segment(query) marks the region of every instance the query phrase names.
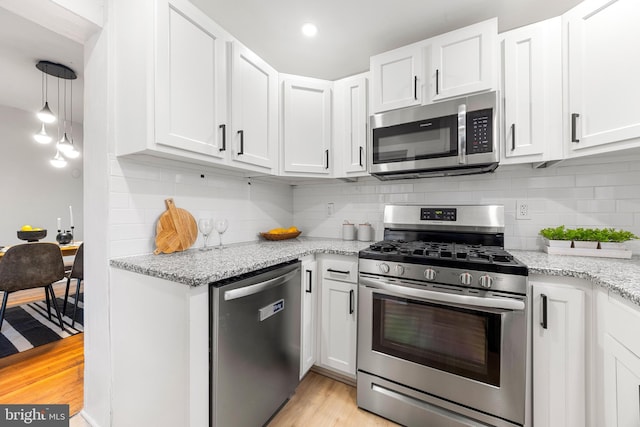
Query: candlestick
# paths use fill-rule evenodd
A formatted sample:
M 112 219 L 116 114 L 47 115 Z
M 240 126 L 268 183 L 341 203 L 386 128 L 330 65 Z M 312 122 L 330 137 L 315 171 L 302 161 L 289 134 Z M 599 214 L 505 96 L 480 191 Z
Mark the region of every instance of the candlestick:
M 74 227 L 73 214 L 72 210 L 72 206 L 70 204 L 69 208 L 70 216 L 70 227 L 72 228 Z
M 61 231 L 61 218 L 57 218 L 57 230 L 60 231 Z

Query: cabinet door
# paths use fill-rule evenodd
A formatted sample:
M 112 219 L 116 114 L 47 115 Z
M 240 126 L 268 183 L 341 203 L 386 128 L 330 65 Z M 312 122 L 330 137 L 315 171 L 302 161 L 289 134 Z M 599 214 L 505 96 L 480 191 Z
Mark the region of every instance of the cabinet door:
M 264 61 L 245 47 L 237 42 L 233 42 L 231 46 L 232 54 L 232 68 L 230 74 L 231 78 L 232 130 L 230 136 L 233 143 L 233 160 L 242 164 L 256 166 L 268 172 L 274 171 L 277 148 L 278 134 L 278 121 L 277 117 L 278 99 L 277 89 L 278 75 L 276 71 Z
M 301 342 L 301 354 L 300 379 L 304 376 L 316 361 L 316 348 L 317 332 L 316 324 L 317 312 L 316 314 L 318 287 L 316 280 L 316 267 L 317 263 L 314 261 L 304 261 L 302 264 L 302 288 L 301 293 L 302 297 Z
M 510 31 L 501 35 L 502 65 L 502 95 L 504 102 L 503 153 L 508 163 L 532 161 L 555 160 L 561 158 L 563 153 L 562 128 L 562 103 L 561 90 L 562 86 L 561 49 L 561 17 L 545 21 Z
M 330 175 L 332 165 L 330 148 L 331 144 L 331 82 L 314 79 L 288 77 L 283 80 L 283 153 L 283 172 L 317 175 Z
M 617 427 L 636 426 L 640 425 L 640 357 L 629 350 L 609 334 L 605 334 L 604 341 L 604 403 L 606 426 L 611 427 Z
M 421 95 L 420 86 L 423 80 L 422 45 L 414 44 L 375 56 L 370 58 L 370 68 L 372 75 L 372 112 L 374 113 L 421 104 Z
M 535 426 L 581 427 L 585 426 L 586 411 L 585 404 L 585 364 L 585 326 L 586 320 L 584 291 L 577 289 L 550 284 L 533 283 L 533 414 Z
M 357 285 L 355 284 L 324 279 L 322 282 L 321 317 L 321 363 L 326 366 L 351 375 L 356 375 L 356 355 Z
M 179 0 L 158 1 L 156 54 L 155 141 L 159 144 L 217 158 L 224 158 L 224 133 L 226 116 L 225 63 L 225 42 L 222 36 L 222 30 L 209 18 L 188 2 Z
M 336 171 L 336 176 L 343 177 L 362 176 L 366 175 L 367 144 L 368 126 L 367 86 L 368 80 L 362 75 L 341 80 L 335 83 L 336 101 L 334 105 L 336 131 L 334 141 L 334 151 L 339 154 L 340 159 L 334 158 L 336 165 L 340 167 L 340 171 Z
M 565 14 L 567 36 L 568 110 L 565 114 L 571 149 L 576 152 L 592 147 L 640 137 L 640 73 L 640 56 L 636 54 L 640 31 L 638 20 L 640 13 L 640 3 L 636 0 L 588 0 Z M 604 148 L 605 151 L 640 145 L 636 139 Z
M 497 66 L 496 62 L 497 38 L 497 17 L 434 38 L 430 40 L 431 60 L 428 75 L 430 100 L 434 101 L 481 91 L 491 90 L 495 87 Z

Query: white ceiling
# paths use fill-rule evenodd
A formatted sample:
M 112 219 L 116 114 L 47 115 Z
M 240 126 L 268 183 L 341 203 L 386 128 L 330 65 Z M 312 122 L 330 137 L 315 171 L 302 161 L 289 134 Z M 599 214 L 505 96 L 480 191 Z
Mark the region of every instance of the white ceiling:
M 234 36 L 281 72 L 333 80 L 368 70 L 370 56 L 493 17 L 498 16 L 499 30 L 504 31 L 561 14 L 582 0 L 325 0 L 321 1 L 289 0 L 266 1 L 262 0 L 190 0 Z M 0 82 L 0 105 L 7 105 L 29 111 L 41 108 L 41 73 L 34 66 L 40 60 L 48 60 L 70 66 L 80 77 L 73 82 L 73 120 L 82 123 L 83 53 L 82 45 L 4 9 L 0 0 L 0 56 L 2 67 Z M 318 35 L 311 40 L 301 35 L 300 28 L 304 22 L 314 22 L 319 29 Z M 57 79 L 49 77 L 49 105 L 55 110 Z
M 235 37 L 269 63 L 280 72 L 332 80 L 366 71 L 369 67 L 370 56 L 497 16 L 500 32 L 559 15 L 583 0 L 317 0 L 190 0 Z M 300 29 L 305 22 L 314 22 L 318 28 L 318 35 L 312 39 L 302 36 Z
M 39 60 L 46 60 L 68 66 L 76 72 L 79 78 L 73 81 L 73 122 L 83 123 L 83 49 L 82 45 L 47 29 L 0 7 L 0 62 L 2 66 L 0 76 L 0 105 L 4 105 L 35 112 L 42 108 L 42 74 L 35 66 Z M 59 79 L 49 76 L 48 102 L 52 110 L 57 114 L 57 84 Z M 61 109 L 63 112 L 63 83 L 61 79 Z M 66 113 L 70 120 L 71 116 L 70 106 Z

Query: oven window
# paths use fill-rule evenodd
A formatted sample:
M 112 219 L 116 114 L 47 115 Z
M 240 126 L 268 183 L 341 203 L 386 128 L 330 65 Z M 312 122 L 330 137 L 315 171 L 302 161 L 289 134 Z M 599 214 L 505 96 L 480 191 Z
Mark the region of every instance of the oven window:
M 373 130 L 373 164 L 420 160 L 440 157 L 457 156 L 457 116 L 447 116 L 426 121 L 416 122 L 377 129 Z
M 490 313 L 428 303 L 373 293 L 373 350 L 454 374 L 496 386 L 500 385 L 501 318 L 499 314 Z

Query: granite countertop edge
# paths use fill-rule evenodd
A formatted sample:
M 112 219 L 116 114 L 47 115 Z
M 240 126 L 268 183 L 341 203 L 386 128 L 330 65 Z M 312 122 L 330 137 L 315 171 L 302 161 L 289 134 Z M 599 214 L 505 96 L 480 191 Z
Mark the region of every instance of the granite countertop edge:
M 266 241 L 258 241 L 234 244 L 222 251 L 214 250 L 204 252 L 194 248 L 172 254 L 147 254 L 110 259 L 110 263 L 112 267 L 188 285 L 194 287 L 210 284 L 218 281 L 307 256 L 317 254 L 355 255 L 370 244 L 369 242 L 349 241 L 305 237 L 276 242 Z M 528 266 L 530 275 L 542 275 L 577 278 L 590 281 L 595 285 L 605 288 L 640 307 L 640 259 L 637 255 L 629 259 L 599 258 L 553 255 L 541 251 L 519 250 L 509 250 L 516 258 Z

